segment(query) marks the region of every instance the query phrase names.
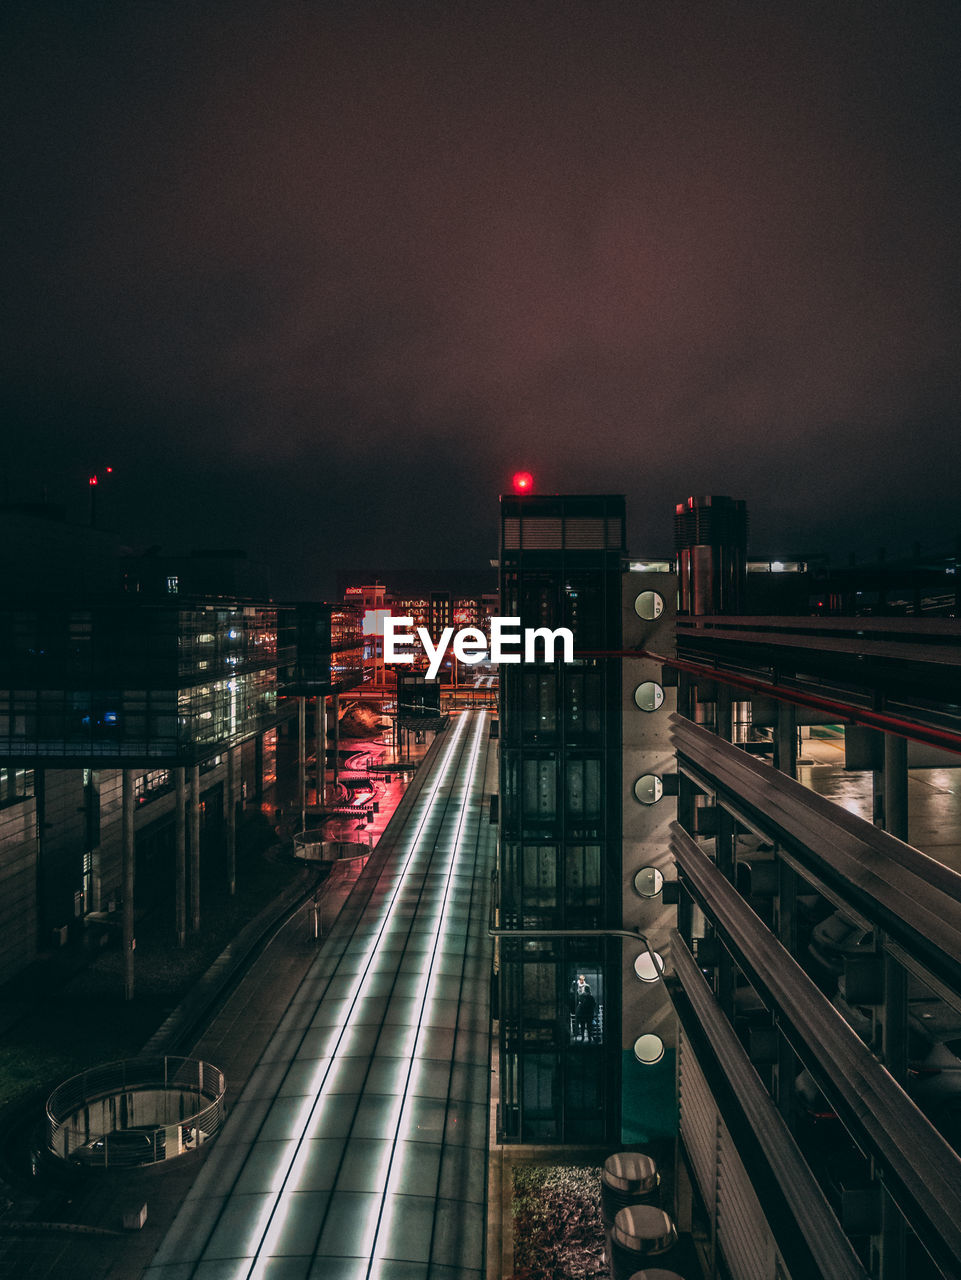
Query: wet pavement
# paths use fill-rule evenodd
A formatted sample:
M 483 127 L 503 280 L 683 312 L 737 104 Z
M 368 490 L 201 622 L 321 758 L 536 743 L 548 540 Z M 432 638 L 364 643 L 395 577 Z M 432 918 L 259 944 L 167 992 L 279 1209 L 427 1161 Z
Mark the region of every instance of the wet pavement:
M 910 769 L 908 777 L 908 843 L 961 874 L 961 767 Z M 874 802 L 872 772 L 849 772 L 844 769 L 844 742 L 841 733 L 802 739 L 802 750 L 798 768 L 798 779 L 805 786 L 867 821 L 872 821 Z

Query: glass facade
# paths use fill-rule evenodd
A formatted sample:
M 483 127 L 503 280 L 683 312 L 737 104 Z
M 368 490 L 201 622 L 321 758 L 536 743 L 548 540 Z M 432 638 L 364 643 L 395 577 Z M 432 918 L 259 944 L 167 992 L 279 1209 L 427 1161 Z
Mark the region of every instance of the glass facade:
M 0 772 L 0 808 L 33 797 L 35 785 L 33 769 L 1 767 Z
M 11 760 L 38 758 L 83 762 L 102 760 L 161 760 L 186 763 L 203 759 L 213 751 L 249 739 L 278 721 L 278 668 L 286 656 L 278 647 L 278 619 L 275 607 L 234 604 L 149 604 L 134 602 L 88 609 L 23 608 L 6 611 L 0 625 L 0 669 L 9 674 L 9 687 L 0 689 L 0 755 Z
M 601 932 L 621 925 L 620 659 L 597 651 L 620 649 L 623 501 L 620 497 L 502 498 L 501 614 L 520 618 L 523 627 L 569 627 L 574 633 L 575 662 L 501 666 L 499 920 L 503 929 L 573 931 L 568 938 L 502 937 L 500 952 L 501 1133 L 505 1142 L 581 1143 L 610 1141 L 619 1133 L 620 1061 L 620 948 Z M 578 930 L 598 930 L 598 937 L 576 937 Z
M 283 692 L 303 696 L 319 696 L 351 688 L 363 680 L 363 661 L 364 641 L 360 611 L 350 606 L 338 606 L 325 603 L 300 603 L 283 607 L 280 618 L 280 634 L 286 660 L 283 670 Z

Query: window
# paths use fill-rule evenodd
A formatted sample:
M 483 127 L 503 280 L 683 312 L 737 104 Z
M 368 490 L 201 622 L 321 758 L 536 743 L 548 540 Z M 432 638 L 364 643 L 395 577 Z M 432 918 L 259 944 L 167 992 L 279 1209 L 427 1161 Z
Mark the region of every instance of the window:
M 599 909 L 601 901 L 601 850 L 598 844 L 576 845 L 567 846 L 565 857 L 565 901 L 568 908 L 575 910 L 593 909 L 594 913 Z M 587 920 L 594 919 L 593 914 Z
M 0 807 L 19 802 L 34 795 L 34 771 L 20 768 L 0 768 Z
M 557 851 L 554 845 L 534 845 L 523 848 L 523 903 L 525 909 L 549 909 L 557 906 Z
M 556 729 L 556 676 L 553 668 L 537 670 L 525 670 L 523 675 L 522 690 L 522 729 L 525 736 L 541 733 L 554 733 Z
M 576 819 L 595 820 L 601 817 L 600 759 L 569 759 L 566 764 L 566 805 L 568 815 Z
M 566 729 L 569 736 L 583 738 L 599 734 L 601 729 L 600 707 L 602 686 L 600 672 L 595 669 L 576 669 L 564 668 L 564 677 L 566 684 Z
M 527 759 L 523 761 L 523 814 L 525 818 L 552 820 L 557 817 L 556 790 L 556 769 L 554 756 L 550 755 L 540 759 Z

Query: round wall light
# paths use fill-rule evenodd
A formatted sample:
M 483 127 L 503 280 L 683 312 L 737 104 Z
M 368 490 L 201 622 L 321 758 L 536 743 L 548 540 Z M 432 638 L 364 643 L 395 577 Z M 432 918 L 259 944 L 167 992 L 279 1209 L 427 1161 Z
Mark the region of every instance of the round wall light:
M 648 681 L 639 685 L 634 691 L 634 700 L 637 707 L 643 711 L 650 712 L 658 710 L 664 702 L 664 691 L 661 685 L 653 681 Z
M 639 954 L 634 961 L 634 970 L 636 975 L 642 982 L 649 983 L 656 982 L 662 973 L 664 968 L 662 957 L 659 953 L 646 951 Z
M 663 874 L 656 868 L 648 865 L 636 872 L 633 882 L 635 891 L 641 896 L 647 898 L 653 898 L 659 894 L 663 886 Z
M 664 608 L 664 599 L 658 592 L 648 590 L 640 593 L 635 599 L 634 606 L 636 614 L 643 620 L 654 620 L 660 616 Z
M 644 1065 L 654 1065 L 664 1057 L 664 1045 L 660 1037 L 651 1033 L 641 1035 L 634 1042 L 634 1055 L 638 1062 Z
M 637 800 L 642 804 L 651 805 L 659 801 L 663 793 L 663 784 L 661 778 L 656 775 L 648 774 L 638 778 L 634 785 L 634 793 Z

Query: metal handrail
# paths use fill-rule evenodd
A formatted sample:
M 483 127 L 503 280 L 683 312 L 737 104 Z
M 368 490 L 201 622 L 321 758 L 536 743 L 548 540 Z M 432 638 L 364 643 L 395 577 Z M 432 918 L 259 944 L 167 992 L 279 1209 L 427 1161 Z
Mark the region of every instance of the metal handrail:
M 50 1095 L 46 1102 L 47 1146 L 52 1153 L 66 1160 L 81 1148 L 90 1147 L 92 1165 L 136 1165 L 154 1163 L 179 1155 L 184 1148 L 183 1134 L 193 1134 L 195 1142 L 205 1141 L 217 1134 L 224 1123 L 225 1075 L 220 1069 L 202 1060 L 167 1055 L 155 1058 L 133 1058 L 93 1067 L 63 1082 Z M 188 1114 L 168 1121 L 168 1098 L 162 1102 L 163 1118 L 141 1125 L 122 1125 L 104 1133 L 91 1126 L 90 1105 L 112 1098 L 147 1092 L 194 1097 L 203 1105 Z M 127 1149 L 118 1150 L 117 1134 L 134 1131 L 144 1136 L 144 1150 L 132 1152 Z M 145 1150 L 151 1158 L 143 1159 Z M 74 1122 L 82 1115 L 82 1123 Z

